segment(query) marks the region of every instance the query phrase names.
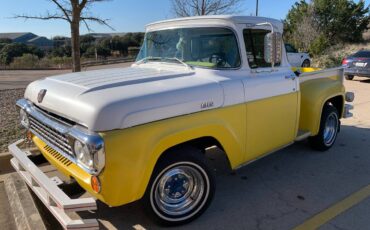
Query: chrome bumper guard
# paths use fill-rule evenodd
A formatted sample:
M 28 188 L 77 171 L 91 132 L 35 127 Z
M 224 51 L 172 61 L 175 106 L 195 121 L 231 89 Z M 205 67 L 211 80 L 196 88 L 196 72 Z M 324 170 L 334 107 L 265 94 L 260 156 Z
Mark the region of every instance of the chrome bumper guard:
M 347 104 L 345 104 L 343 118 L 348 118 L 353 117 L 353 114 L 349 111 L 352 110 L 354 109 L 353 105 Z
M 82 219 L 74 220 L 69 217 L 67 213 L 72 212 L 92 210 L 96 210 L 97 206 L 95 200 L 92 198 L 88 198 L 72 199 L 65 194 L 62 190 L 29 159 L 26 153 L 21 150 L 18 146 L 24 142 L 24 140 L 20 140 L 8 146 L 10 153 L 15 157 L 11 159 L 11 164 L 38 197 L 56 218 L 65 229 L 99 229 L 99 225 L 96 219 Z

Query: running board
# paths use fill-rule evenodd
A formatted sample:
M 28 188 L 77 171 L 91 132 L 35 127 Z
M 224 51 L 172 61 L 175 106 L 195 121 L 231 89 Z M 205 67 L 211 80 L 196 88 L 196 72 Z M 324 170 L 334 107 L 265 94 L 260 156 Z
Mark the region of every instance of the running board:
M 300 130 L 299 129 L 298 134 L 295 140 L 296 141 L 301 141 L 305 139 L 306 139 L 311 136 L 311 132 L 307 131 Z

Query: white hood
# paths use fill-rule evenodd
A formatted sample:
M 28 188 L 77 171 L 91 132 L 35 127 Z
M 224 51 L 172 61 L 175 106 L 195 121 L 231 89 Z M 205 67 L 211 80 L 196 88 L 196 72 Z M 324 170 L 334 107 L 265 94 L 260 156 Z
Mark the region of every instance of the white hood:
M 125 128 L 167 118 L 196 112 L 207 109 L 221 107 L 224 99 L 222 87 L 215 81 L 197 75 L 196 71 L 174 64 L 145 64 L 126 68 L 122 68 L 74 73 L 45 78 L 32 83 L 26 88 L 25 97 L 36 105 L 48 111 L 71 120 L 86 127 L 91 131 L 104 131 Z M 38 93 L 43 89 L 48 90 L 41 104 L 37 102 Z M 202 103 L 207 105 L 202 107 Z

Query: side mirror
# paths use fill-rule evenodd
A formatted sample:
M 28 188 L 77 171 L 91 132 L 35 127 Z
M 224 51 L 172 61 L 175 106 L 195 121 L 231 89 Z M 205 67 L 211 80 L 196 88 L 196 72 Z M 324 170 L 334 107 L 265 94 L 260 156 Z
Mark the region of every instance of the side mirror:
M 272 67 L 276 66 L 274 65 L 281 62 L 282 50 L 282 37 L 281 33 L 273 32 L 269 32 L 271 33 L 266 34 L 264 40 L 264 58 L 266 63 L 271 63 Z

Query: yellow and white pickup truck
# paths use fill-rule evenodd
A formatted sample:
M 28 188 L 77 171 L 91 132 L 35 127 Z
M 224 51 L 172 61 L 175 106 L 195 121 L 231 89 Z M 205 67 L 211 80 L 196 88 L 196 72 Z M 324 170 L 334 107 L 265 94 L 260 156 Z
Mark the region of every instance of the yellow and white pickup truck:
M 322 70 L 312 68 L 294 69 L 289 65 L 282 39 L 283 25 L 280 21 L 268 18 L 240 16 L 203 16 L 163 21 L 147 25 L 145 38 L 136 62 L 131 67 L 66 74 L 47 78 L 33 82 L 27 88 L 23 99 L 19 100 L 21 123 L 28 131 L 27 137 L 33 141 L 43 156 L 65 176 L 76 182 L 90 194 L 90 198 L 70 199 L 57 185 L 61 182 L 55 178 L 48 178 L 30 159 L 26 151 L 21 149 L 22 139 L 10 145 L 9 150 L 14 157 L 10 162 L 65 228 L 98 228 L 97 220 L 71 219 L 68 212 L 96 209 L 95 198 L 111 206 L 118 206 L 141 200 L 149 214 L 163 224 L 183 224 L 196 218 L 209 206 L 215 191 L 215 179 L 204 154 L 207 147 L 216 146 L 223 150 L 233 170 L 306 137 L 315 149 L 326 150 L 333 146 L 340 128 L 340 118 L 351 117 L 350 106 L 344 101 L 353 102 L 354 94 L 345 92 L 342 68 Z

